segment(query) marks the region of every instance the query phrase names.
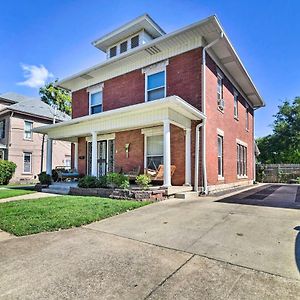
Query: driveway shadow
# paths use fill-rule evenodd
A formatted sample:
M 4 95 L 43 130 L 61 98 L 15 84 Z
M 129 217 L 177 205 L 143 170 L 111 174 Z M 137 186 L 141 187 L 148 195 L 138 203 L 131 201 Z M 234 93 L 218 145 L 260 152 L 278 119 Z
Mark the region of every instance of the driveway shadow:
M 297 231 L 298 231 L 295 242 L 295 259 L 298 270 L 300 273 L 300 226 L 297 226 L 293 229 Z

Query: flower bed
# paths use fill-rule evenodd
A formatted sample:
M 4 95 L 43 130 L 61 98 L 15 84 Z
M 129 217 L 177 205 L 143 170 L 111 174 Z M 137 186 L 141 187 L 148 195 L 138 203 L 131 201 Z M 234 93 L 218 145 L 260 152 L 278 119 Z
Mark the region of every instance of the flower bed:
M 167 198 L 166 190 L 162 189 L 154 190 L 148 189 L 150 190 L 134 189 L 121 189 L 115 188 L 117 189 L 105 188 L 79 188 L 71 187 L 69 194 L 72 195 L 89 196 L 93 196 L 106 197 L 114 199 L 124 199 L 140 201 L 161 201 Z

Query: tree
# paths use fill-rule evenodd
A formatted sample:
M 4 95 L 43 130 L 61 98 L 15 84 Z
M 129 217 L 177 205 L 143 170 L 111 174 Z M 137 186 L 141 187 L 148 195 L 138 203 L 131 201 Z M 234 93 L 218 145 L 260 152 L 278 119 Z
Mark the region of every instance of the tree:
M 66 113 L 66 114 L 71 115 L 71 97 L 70 92 L 57 86 L 57 84 L 56 86 L 57 81 L 53 82 L 47 84 L 43 87 L 40 88 L 39 93 L 41 96 L 41 100 L 46 103 L 50 105 L 56 105 L 58 110 L 59 110 Z
M 275 119 L 273 123 L 273 133 L 265 137 L 257 139 L 257 143 L 261 153 L 259 157 L 259 161 L 263 163 L 300 163 L 300 97 L 296 97 L 292 102 L 288 101 L 284 101 L 283 104 L 278 107 L 279 108 L 278 113 L 274 115 Z

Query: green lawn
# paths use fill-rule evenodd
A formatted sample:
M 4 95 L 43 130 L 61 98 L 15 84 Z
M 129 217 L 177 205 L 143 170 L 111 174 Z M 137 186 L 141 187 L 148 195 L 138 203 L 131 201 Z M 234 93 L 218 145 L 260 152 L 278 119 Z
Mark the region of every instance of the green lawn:
M 26 190 L 18 189 L 0 188 L 0 199 L 2 199 L 12 197 L 23 195 L 34 193 L 35 191 Z
M 52 231 L 76 227 L 106 218 L 130 210 L 149 204 L 149 202 L 141 202 L 122 200 L 114 200 L 105 198 L 93 197 L 71 196 L 58 196 L 33 200 L 29 200 L 9 202 L 0 204 L 0 229 L 6 231 L 15 235 L 20 236 L 37 233 L 45 231 Z

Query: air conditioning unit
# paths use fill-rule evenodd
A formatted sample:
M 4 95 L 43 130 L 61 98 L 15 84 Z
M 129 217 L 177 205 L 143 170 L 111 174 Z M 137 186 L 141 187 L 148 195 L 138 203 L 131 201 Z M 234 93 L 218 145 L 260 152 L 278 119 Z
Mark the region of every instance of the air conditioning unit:
M 224 99 L 218 99 L 218 105 L 219 109 L 224 110 L 225 106 L 225 102 Z

